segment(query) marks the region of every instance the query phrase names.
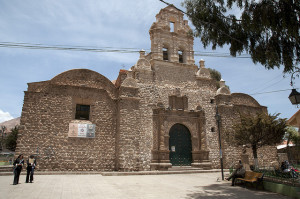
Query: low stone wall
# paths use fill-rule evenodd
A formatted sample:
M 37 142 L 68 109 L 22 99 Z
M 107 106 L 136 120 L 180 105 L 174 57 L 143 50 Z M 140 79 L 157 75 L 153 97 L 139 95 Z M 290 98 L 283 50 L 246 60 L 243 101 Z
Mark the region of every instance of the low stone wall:
M 265 190 L 277 193 L 294 198 L 300 199 L 300 187 L 298 186 L 294 186 L 283 184 L 273 182 L 265 180 L 264 179 L 263 185 Z

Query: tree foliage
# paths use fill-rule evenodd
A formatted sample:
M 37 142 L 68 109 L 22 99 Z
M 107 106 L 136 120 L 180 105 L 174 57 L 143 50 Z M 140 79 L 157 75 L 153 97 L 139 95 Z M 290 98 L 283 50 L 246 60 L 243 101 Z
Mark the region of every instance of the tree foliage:
M 220 88 L 220 81 L 222 77 L 221 78 L 221 73 L 218 71 L 214 69 L 210 68 L 208 68 L 208 69 L 210 73 L 211 78 L 214 80 L 215 80 L 217 87 L 218 88 Z
M 279 114 L 270 115 L 272 114 L 259 113 L 253 116 L 249 116 L 241 115 L 240 123 L 235 124 L 233 128 L 232 136 L 232 140 L 233 144 L 240 146 L 246 146 L 252 148 L 253 155 L 257 163 L 257 149 L 263 146 L 270 145 L 274 145 L 281 142 L 286 130 L 286 119 L 278 118 Z
M 11 128 L 11 132 L 7 137 L 5 141 L 6 145 L 6 148 L 12 151 L 15 151 L 17 143 L 18 133 L 18 126 L 15 126 L 12 130 Z
M 0 129 L 0 134 L 1 138 L 0 142 L 1 146 L 0 150 L 3 150 L 5 146 L 5 138 L 4 134 L 5 136 L 6 126 L 1 126 Z
M 220 81 L 221 79 L 221 73 L 218 71 L 214 69 L 208 68 L 209 71 L 212 78 L 213 79 L 217 81 Z
M 291 142 L 297 146 L 300 146 L 300 135 L 294 127 L 288 126 L 286 130 L 285 136 L 284 137 L 287 141 L 287 145 L 291 143 L 289 142 Z
M 289 144 L 292 143 L 294 144 L 294 148 L 295 146 L 297 151 L 297 148 L 299 151 L 300 147 L 300 135 L 294 127 L 290 126 L 289 125 L 286 129 L 286 134 L 285 132 L 284 138 L 287 142 L 286 146 L 286 150 L 288 157 L 289 160 L 293 160 L 293 157 L 290 151 L 290 147 Z
M 210 68 L 208 68 L 209 71 L 212 78 L 212 79 L 216 81 L 217 88 L 220 88 L 220 81 L 222 78 L 221 73 L 218 71 L 214 69 Z M 229 90 L 230 89 L 228 85 L 225 85 L 225 88 L 226 86 Z
M 233 57 L 245 51 L 249 53 L 254 63 L 260 63 L 268 69 L 273 69 L 284 64 L 284 73 L 293 72 L 295 68 L 300 62 L 300 41 L 299 37 L 300 31 L 300 25 L 299 21 L 300 15 L 300 7 L 299 0 L 262 0 L 258 1 L 248 0 L 214 0 L 185 0 L 183 4 L 185 6 L 187 14 L 195 27 L 195 36 L 200 37 L 205 48 L 211 44 L 214 50 L 217 46 L 221 47 L 227 44 L 230 46 L 230 53 Z M 232 8 L 237 8 L 240 12 L 236 14 L 230 14 L 236 10 Z

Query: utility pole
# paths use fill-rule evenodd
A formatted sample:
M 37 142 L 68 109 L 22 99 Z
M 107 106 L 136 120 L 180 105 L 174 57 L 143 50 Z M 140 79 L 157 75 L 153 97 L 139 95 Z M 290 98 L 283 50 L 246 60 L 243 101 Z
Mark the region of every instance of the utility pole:
M 216 113 L 215 117 L 217 122 L 218 129 L 219 143 L 220 156 L 221 172 L 222 176 L 222 180 L 224 180 L 223 164 L 223 160 L 222 155 L 223 157 L 222 151 L 221 138 L 221 134 L 220 130 L 221 132 L 220 125 L 221 117 L 218 112 L 218 105 L 216 105 Z

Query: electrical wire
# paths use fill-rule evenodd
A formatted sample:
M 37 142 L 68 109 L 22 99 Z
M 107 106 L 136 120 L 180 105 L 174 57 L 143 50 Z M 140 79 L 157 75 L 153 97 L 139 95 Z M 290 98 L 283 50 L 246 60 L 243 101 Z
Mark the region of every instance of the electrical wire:
M 0 47 L 11 48 L 35 49 L 42 50 L 57 50 L 78 51 L 99 52 L 120 53 L 136 53 L 140 52 L 140 49 L 134 48 L 124 48 L 104 47 L 80 46 L 60 45 L 35 44 L 31 43 L 27 43 L 7 42 L 0 42 Z M 208 52 L 194 51 L 194 56 L 211 57 L 215 57 L 236 58 L 252 58 L 249 56 L 246 55 L 248 54 L 243 54 L 239 56 L 233 57 L 228 53 Z M 151 49 L 145 49 L 150 52 L 152 51 L 149 50 Z M 153 52 L 151 53 L 156 53 L 158 52 Z
M 280 74 L 270 80 L 262 84 L 263 85 L 265 85 L 271 82 L 276 79 L 283 74 Z M 261 88 L 261 86 L 257 87 L 249 91 L 250 92 L 254 92 L 256 90 Z M 280 79 L 280 81 L 281 81 L 281 80 Z
M 283 77 L 282 79 L 278 81 L 273 84 L 258 90 L 257 92 L 260 92 L 275 85 L 279 83 L 286 78 Z
M 75 46 L 59 45 L 55 45 L 35 44 L 24 43 L 6 42 L 0 42 L 0 47 L 16 48 L 33 49 L 40 49 L 45 50 L 43 49 L 52 50 L 61 50 L 78 51 L 82 51 L 101 52 L 110 52 L 129 53 L 136 53 L 140 51 L 136 49 L 135 50 L 130 48 L 124 48 L 116 49 L 107 47 L 101 48 L 95 48 L 80 46 Z
M 253 95 L 266 94 L 272 93 L 285 91 L 289 90 L 293 90 L 291 89 L 285 89 L 283 90 L 278 90 L 265 92 L 257 93 L 250 94 L 248 95 Z M 296 89 L 300 89 L 300 88 L 294 88 Z
M 258 88 L 258 89 L 259 90 L 255 89 L 250 92 L 254 92 L 254 90 L 258 90 L 255 92 L 261 92 L 267 89 L 268 88 L 272 87 L 277 84 L 284 80 L 285 78 L 286 77 L 282 77 L 279 81 L 276 82 L 271 84 L 272 85 L 268 85 L 262 88 Z M 265 83 L 261 85 L 265 85 L 268 83 Z M 271 82 L 275 79 L 272 80 L 268 82 Z

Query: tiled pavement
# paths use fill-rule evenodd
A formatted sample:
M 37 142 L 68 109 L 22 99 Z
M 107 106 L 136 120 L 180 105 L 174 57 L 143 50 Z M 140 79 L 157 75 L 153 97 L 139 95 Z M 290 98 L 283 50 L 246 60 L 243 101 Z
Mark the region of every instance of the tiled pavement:
M 238 186 L 234 187 L 230 186 L 230 182 L 217 180 L 220 178 L 220 173 L 195 173 L 193 174 L 180 174 L 158 175 L 136 175 L 114 176 L 103 176 L 99 174 L 85 175 L 35 175 L 34 183 L 25 183 L 25 175 L 20 175 L 20 185 L 12 185 L 13 180 L 13 176 L 0 176 L 0 199 L 14 199 L 18 198 L 43 199 L 57 199 L 61 198 L 66 199 L 100 199 L 98 198 L 109 199 L 113 198 L 120 199 L 137 199 L 159 198 L 163 199 L 168 198 L 172 199 L 181 198 L 228 198 L 233 199 L 237 198 L 252 199 L 270 199 L 289 198 L 278 194 L 262 191 L 258 191 L 254 189 L 243 188 Z

